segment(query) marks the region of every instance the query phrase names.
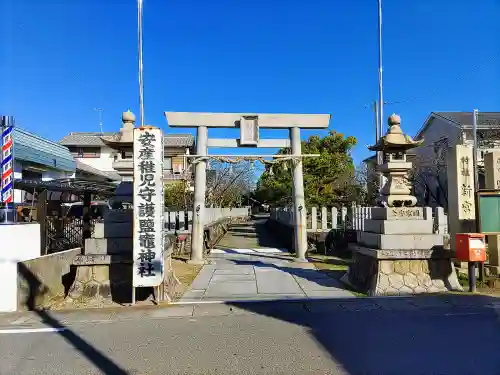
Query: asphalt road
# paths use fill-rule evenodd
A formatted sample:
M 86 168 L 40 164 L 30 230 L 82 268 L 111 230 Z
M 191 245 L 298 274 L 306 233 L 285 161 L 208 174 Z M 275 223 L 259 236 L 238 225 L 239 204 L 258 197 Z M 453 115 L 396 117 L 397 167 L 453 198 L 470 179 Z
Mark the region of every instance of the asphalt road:
M 465 305 L 454 305 L 428 300 L 420 305 L 398 300 L 351 299 L 341 302 L 324 301 L 275 303 L 187 306 L 173 308 L 149 309 L 107 313 L 101 312 L 81 312 L 71 315 L 38 313 L 46 322 L 20 317 L 13 323 L 0 322 L 0 375 L 48 374 L 107 374 L 111 375 L 184 374 L 400 374 L 474 374 L 489 375 L 500 374 L 500 309 L 487 304 L 492 302 L 484 298 Z M 22 331 L 28 329 L 61 326 L 60 332 Z

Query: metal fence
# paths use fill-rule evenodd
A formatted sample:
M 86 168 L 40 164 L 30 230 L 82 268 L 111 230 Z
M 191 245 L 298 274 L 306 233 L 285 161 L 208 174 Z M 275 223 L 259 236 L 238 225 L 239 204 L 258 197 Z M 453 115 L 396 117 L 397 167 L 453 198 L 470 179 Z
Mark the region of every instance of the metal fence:
M 47 216 L 45 219 L 45 233 L 41 234 L 45 236 L 44 241 L 46 249 L 45 253 L 53 253 L 83 246 L 83 218 L 67 218 L 55 216 Z M 90 220 L 90 226 L 93 234 L 94 224 L 99 220 L 93 219 Z

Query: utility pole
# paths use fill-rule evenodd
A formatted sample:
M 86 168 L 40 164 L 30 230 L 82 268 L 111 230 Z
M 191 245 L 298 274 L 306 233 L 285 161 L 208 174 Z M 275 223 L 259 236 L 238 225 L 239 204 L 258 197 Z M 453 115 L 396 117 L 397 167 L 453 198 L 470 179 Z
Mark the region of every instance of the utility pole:
M 103 119 L 102 115 L 103 111 L 103 108 L 94 108 L 94 110 L 99 112 L 99 119 L 100 131 L 102 135 L 103 133 Z
M 379 133 L 381 137 L 383 133 L 384 119 L 383 85 L 382 50 L 382 0 L 378 0 L 378 46 L 379 60 L 378 64 L 379 78 L 379 109 L 378 107 L 379 113 Z
M 477 139 L 477 126 L 478 110 L 474 108 L 473 113 L 473 122 L 472 126 L 473 134 L 473 155 L 474 177 L 474 184 L 476 193 L 479 189 L 479 179 L 478 174 L 477 155 L 478 150 Z

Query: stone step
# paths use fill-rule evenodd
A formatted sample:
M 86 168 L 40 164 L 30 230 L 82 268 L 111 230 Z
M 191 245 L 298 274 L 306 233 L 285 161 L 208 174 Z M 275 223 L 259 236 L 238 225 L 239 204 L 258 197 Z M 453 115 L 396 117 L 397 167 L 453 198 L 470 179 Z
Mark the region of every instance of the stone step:
M 133 222 L 126 222 L 122 223 L 96 223 L 94 227 L 94 233 L 92 237 L 100 239 L 107 238 L 132 238 L 133 234 Z
M 133 214 L 133 210 L 108 210 L 104 215 L 103 219 L 105 223 L 132 223 L 134 218 Z
M 390 220 L 382 220 L 366 219 L 364 222 L 364 231 L 369 232 L 383 234 L 433 234 L 433 224 L 432 220 L 414 220 L 410 219 Z
M 84 254 L 100 254 L 104 255 L 108 254 L 110 255 L 114 254 L 133 253 L 133 238 L 91 238 L 85 240 Z
M 437 234 L 383 234 L 364 232 L 358 232 L 358 243 L 367 247 L 376 249 L 393 250 L 435 249 L 443 247 L 444 243 L 443 235 Z
M 377 220 L 399 220 L 403 219 L 408 220 L 423 220 L 428 218 L 432 218 L 432 209 L 428 207 L 374 207 L 371 210 L 371 218 Z

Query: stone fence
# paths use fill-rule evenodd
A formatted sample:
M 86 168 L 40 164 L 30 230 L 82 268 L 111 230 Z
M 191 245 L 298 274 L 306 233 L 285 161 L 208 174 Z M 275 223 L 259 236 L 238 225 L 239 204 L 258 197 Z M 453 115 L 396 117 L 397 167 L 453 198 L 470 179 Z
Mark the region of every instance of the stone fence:
M 362 231 L 365 229 L 364 220 L 372 218 L 372 207 L 353 206 L 349 207 L 344 206 L 339 209 L 335 207 L 311 207 L 307 209 L 307 232 L 328 232 L 332 230 L 348 230 Z M 433 209 L 433 221 L 434 233 L 444 234 L 448 234 L 448 225 L 447 216 L 444 212 L 444 208 L 438 207 Z M 283 224 L 289 226 L 293 225 L 293 208 L 272 208 L 270 218 Z
M 54 302 L 59 302 L 63 300 L 73 281 L 75 276 L 75 270 L 72 266 L 74 259 L 81 254 L 81 248 L 77 248 L 43 256 L 17 263 L 18 280 L 17 283 L 17 310 L 28 310 L 36 308 L 47 308 Z
M 181 211 L 165 211 L 165 228 L 170 232 L 190 232 L 192 227 L 193 211 Z M 248 217 L 250 214 L 250 208 L 248 207 L 231 208 L 215 207 L 206 207 L 204 213 L 203 222 L 205 226 L 218 221 L 224 218 Z

